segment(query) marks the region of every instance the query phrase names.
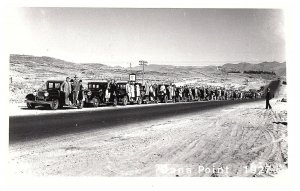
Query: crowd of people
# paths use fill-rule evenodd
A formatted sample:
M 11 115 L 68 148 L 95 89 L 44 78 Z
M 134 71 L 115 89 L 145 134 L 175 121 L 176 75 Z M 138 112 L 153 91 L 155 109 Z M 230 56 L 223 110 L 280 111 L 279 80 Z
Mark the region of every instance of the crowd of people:
M 257 90 L 255 91 L 235 89 L 231 88 L 232 89 L 227 89 L 223 87 L 214 86 L 210 86 L 198 85 L 200 86 L 190 85 L 177 86 L 173 83 L 167 84 L 155 84 L 157 83 L 152 84 L 151 82 L 145 82 L 145 90 L 146 94 L 154 98 L 162 92 L 167 95 L 169 99 L 176 98 L 179 100 L 185 100 L 187 99 L 196 100 L 194 99 L 206 101 L 215 100 L 231 100 L 251 98 L 260 98 L 262 93 Z
M 82 84 L 82 80 L 78 80 L 78 76 L 77 78 L 76 74 L 72 80 L 70 77 L 66 77 L 66 81 L 63 82 L 60 88 L 63 93 L 64 93 L 65 99 L 65 104 L 68 105 L 76 105 L 78 102 L 78 100 L 82 100 L 83 98 L 83 92 L 82 90 L 84 89 Z
M 261 92 L 257 90 L 258 91 L 249 91 L 231 88 L 227 89 L 223 87 L 216 86 L 200 85 L 181 85 L 179 86 L 174 83 L 154 83 L 146 80 L 144 84 L 132 82 L 126 83 L 125 87 L 127 95 L 129 99 L 134 98 L 141 96 L 148 96 L 150 101 L 159 101 L 161 95 L 167 95 L 169 100 L 180 101 L 203 100 L 201 101 L 222 100 L 232 100 L 252 98 L 261 98 Z M 64 92 L 65 100 L 65 105 L 76 105 L 78 102 L 78 100 L 82 100 L 83 96 L 83 92 L 84 88 L 82 84 L 82 80 L 79 80 L 76 74 L 73 79 L 68 76 L 61 86 L 61 91 Z M 105 91 L 105 98 L 108 99 L 114 98 L 116 96 L 117 88 L 117 84 L 115 80 L 111 80 L 107 82 L 107 87 Z M 143 92 L 141 95 L 141 90 Z

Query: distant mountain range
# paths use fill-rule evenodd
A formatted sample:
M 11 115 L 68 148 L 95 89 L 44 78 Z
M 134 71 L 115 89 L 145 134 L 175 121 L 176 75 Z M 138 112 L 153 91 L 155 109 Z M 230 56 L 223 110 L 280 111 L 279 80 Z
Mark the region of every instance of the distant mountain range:
M 51 68 L 55 71 L 60 68 L 60 70 L 56 72 L 67 72 L 69 68 L 71 72 L 76 73 L 76 70 L 80 70 L 78 72 L 86 71 L 88 73 L 97 73 L 97 71 L 108 71 L 131 72 L 129 71 L 140 73 L 142 70 L 142 66 L 138 66 L 130 68 L 126 67 L 114 66 L 109 66 L 99 63 L 76 63 L 70 62 L 55 58 L 43 56 L 41 57 L 29 55 L 24 55 L 10 54 L 10 65 L 12 68 L 16 64 L 23 64 L 25 68 L 29 68 L 34 71 L 34 69 Z M 145 73 L 157 73 L 166 74 L 170 73 L 177 74 L 190 74 L 188 73 L 196 74 L 197 72 L 201 73 L 212 72 L 216 72 L 221 69 L 221 70 L 226 72 L 235 71 L 240 71 L 240 72 L 252 70 L 253 71 L 263 71 L 274 72 L 280 76 L 286 76 L 286 62 L 282 62 L 282 63 L 274 61 L 275 62 L 263 62 L 258 64 L 254 64 L 243 62 L 236 64 L 227 63 L 222 66 L 182 66 L 168 65 L 150 64 L 145 67 Z
M 225 71 L 241 71 L 239 72 L 248 71 L 262 71 L 273 72 L 280 76 L 286 76 L 286 62 L 282 62 L 282 63 L 274 61 L 275 62 L 264 62 L 256 64 L 254 64 L 243 62 L 237 64 L 233 64 L 229 63 L 223 65 L 222 68 Z

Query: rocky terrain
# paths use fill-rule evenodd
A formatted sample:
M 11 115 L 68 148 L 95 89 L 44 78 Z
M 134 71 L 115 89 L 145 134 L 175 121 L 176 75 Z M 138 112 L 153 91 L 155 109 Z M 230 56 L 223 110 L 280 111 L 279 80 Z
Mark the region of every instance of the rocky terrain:
M 67 76 L 72 77 L 76 75 L 83 79 L 83 83 L 85 84 L 89 81 L 94 80 L 107 79 L 128 80 L 128 73 L 136 73 L 139 80 L 142 78 L 142 66 L 132 67 L 133 68 L 117 66 L 112 67 L 99 63 L 75 63 L 49 57 L 40 57 L 28 55 L 16 55 L 12 54 L 10 57 L 10 72 L 9 76 L 10 80 L 10 103 L 19 103 L 24 101 L 24 97 L 35 89 L 40 88 L 45 81 L 49 79 L 59 79 L 63 80 Z M 150 65 L 145 66 L 145 80 L 157 81 L 200 84 L 205 84 L 230 88 L 231 87 L 245 89 L 259 88 L 280 75 L 285 75 L 285 63 L 269 63 L 265 62 L 260 64 L 226 64 L 222 67 L 214 66 L 205 66 L 201 67 L 195 66 L 154 65 L 148 64 Z M 250 70 L 264 70 L 273 71 L 279 75 L 259 74 L 229 73 L 228 71 L 233 69 L 234 66 L 234 70 Z

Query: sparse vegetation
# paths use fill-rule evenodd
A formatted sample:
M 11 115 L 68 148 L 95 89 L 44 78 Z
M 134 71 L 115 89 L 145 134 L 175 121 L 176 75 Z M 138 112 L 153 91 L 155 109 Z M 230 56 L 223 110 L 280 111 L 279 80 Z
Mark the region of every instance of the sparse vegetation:
M 248 70 L 250 71 L 245 71 L 242 73 L 251 74 L 264 74 L 277 75 L 272 71 L 273 72 L 263 71 L 258 71 Z
M 239 71 L 227 71 L 227 73 L 242 73 Z
M 12 81 L 10 84 L 10 94 L 15 95 L 10 97 L 10 102 L 22 102 L 27 93 L 31 93 L 33 89 L 37 89 L 41 87 L 46 80 L 53 79 L 59 80 L 64 79 L 68 76 L 73 77 L 75 74 L 82 78 L 84 86 L 89 81 L 107 79 L 113 79 L 128 80 L 128 74 L 132 72 L 137 74 L 137 80 L 141 80 L 142 71 L 140 66 L 132 67 L 131 70 L 126 66 L 121 67 L 119 66 L 115 67 L 109 66 L 99 63 L 74 63 L 50 57 L 39 57 L 27 55 L 16 55 L 12 54 L 10 57 L 10 77 Z M 202 67 L 196 66 L 184 66 L 162 65 L 152 65 L 151 63 L 145 67 L 145 79 L 148 80 L 158 82 L 162 81 L 169 82 L 195 83 L 201 85 L 209 85 L 242 88 L 257 88 L 269 82 L 273 77 L 269 75 L 261 74 L 253 74 L 233 73 L 228 76 L 223 72 L 219 70 L 217 66 L 206 66 Z M 245 79 L 250 79 L 246 87 L 243 83 Z M 232 71 L 237 71 L 233 69 Z

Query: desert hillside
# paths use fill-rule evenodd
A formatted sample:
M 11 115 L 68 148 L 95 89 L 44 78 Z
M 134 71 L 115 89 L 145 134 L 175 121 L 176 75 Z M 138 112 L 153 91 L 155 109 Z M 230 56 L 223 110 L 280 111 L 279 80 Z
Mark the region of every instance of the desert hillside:
M 137 74 L 137 78 L 138 80 L 142 78 L 142 70 L 141 66 L 129 68 L 130 67 L 113 67 L 98 63 L 74 63 L 50 57 L 40 57 L 29 55 L 22 55 L 10 54 L 10 102 L 23 102 L 26 94 L 32 92 L 32 90 L 40 88 L 43 83 L 49 79 L 63 79 L 67 76 L 73 77 L 75 74 L 81 78 L 85 85 L 88 81 L 104 79 L 117 79 L 128 80 L 128 74 L 132 72 Z M 159 81 L 185 83 L 205 84 L 217 86 L 224 86 L 228 88 L 238 88 L 242 89 L 257 88 L 266 84 L 271 80 L 279 77 L 277 76 L 285 75 L 285 63 L 265 63 L 258 64 L 226 64 L 221 67 L 213 66 L 206 66 L 202 67 L 194 66 L 155 65 L 150 63 L 145 68 L 145 79 L 153 81 Z M 263 74 L 246 74 L 242 72 L 238 73 L 233 73 L 227 72 L 233 68 L 240 71 L 247 70 L 255 70 L 274 71 L 277 75 Z
M 232 64 L 228 63 L 223 65 L 222 68 L 223 70 L 228 71 L 238 71 L 242 72 L 247 71 L 260 71 L 273 72 L 277 75 L 282 76 L 286 76 L 286 62 L 282 62 L 282 63 L 274 61 L 275 62 L 263 62 L 258 64 L 254 64 L 243 62 L 236 64 Z

